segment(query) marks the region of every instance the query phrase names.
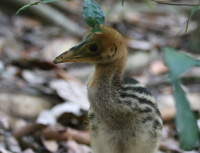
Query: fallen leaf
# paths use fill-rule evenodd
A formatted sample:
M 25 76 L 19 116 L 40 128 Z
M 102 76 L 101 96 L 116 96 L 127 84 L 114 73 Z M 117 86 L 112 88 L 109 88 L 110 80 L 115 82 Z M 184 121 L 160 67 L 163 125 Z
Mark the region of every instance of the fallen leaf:
M 54 140 L 47 140 L 43 137 L 41 137 L 41 139 L 44 145 L 47 149 L 48 151 L 52 152 L 56 152 L 57 151 L 59 147 L 57 142 Z
M 52 112 L 48 110 L 43 110 L 39 115 L 36 121 L 36 123 L 46 125 L 55 125 L 56 123 L 56 119 Z
M 54 80 L 50 82 L 50 87 L 55 90 L 57 91 L 58 95 L 64 99 L 76 104 L 79 104 L 74 107 L 78 107 L 83 110 L 88 111 L 88 110 L 90 106 L 89 102 L 87 98 L 87 95 L 86 86 L 84 86 L 76 82 L 69 80 L 67 81 L 59 79 L 58 80 Z

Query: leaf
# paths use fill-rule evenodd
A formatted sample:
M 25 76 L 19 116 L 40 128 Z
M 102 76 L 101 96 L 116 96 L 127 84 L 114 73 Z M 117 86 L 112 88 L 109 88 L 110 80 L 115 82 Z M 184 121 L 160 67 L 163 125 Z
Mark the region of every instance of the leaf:
M 89 26 L 93 28 L 92 32 L 94 33 L 97 32 L 101 32 L 104 30 L 99 26 L 102 25 L 103 25 L 105 21 L 105 19 L 103 11 L 101 11 L 99 5 L 93 0 L 85 0 L 82 14 L 83 14 L 84 17 L 86 22 Z
M 175 88 L 175 98 L 177 110 L 176 119 L 176 123 L 177 129 L 179 133 L 180 147 L 183 149 L 188 151 L 193 149 L 198 139 L 198 132 L 199 132 L 196 120 L 193 113 L 190 108 L 189 103 L 182 88 L 181 87 L 178 80 L 174 80 L 173 83 L 173 84 Z
M 192 111 L 191 111 L 189 103 L 185 95 L 185 93 L 181 87 L 179 82 L 180 82 L 178 78 L 180 74 L 187 70 L 193 66 L 200 66 L 200 61 L 186 55 L 177 51 L 176 50 L 169 47 L 164 47 L 164 54 L 165 62 L 169 69 L 170 74 L 169 76 L 174 87 L 175 91 L 174 97 L 175 97 L 176 106 L 177 110 L 176 119 L 176 123 L 177 129 L 179 133 L 180 147 L 185 150 L 192 150 L 194 147 L 198 139 L 198 128 L 196 120 Z
M 41 136 L 41 139 L 43 144 L 46 148 L 48 151 L 54 153 L 52 152 L 57 152 L 59 148 L 59 146 L 56 140 L 46 140 L 44 136 Z
M 190 13 L 189 17 L 187 21 L 186 28 L 185 32 L 187 32 L 188 28 L 189 20 L 190 22 L 191 17 L 197 13 L 200 8 L 200 5 L 196 6 L 190 11 Z
M 42 3 L 47 3 L 59 1 L 67 1 L 65 0 L 41 0 Z
M 200 61 L 186 55 L 175 50 L 175 49 L 168 47 L 164 47 L 164 52 L 165 62 L 169 69 L 170 73 L 170 77 L 173 81 L 173 79 L 178 77 L 179 75 L 193 66 L 200 64 Z
M 122 7 L 124 4 L 124 0 L 122 0 Z
M 41 2 L 37 2 L 30 4 L 24 6 L 17 11 L 16 14 L 18 14 L 22 11 L 26 9 L 30 6 L 34 5 L 38 5 L 40 3 L 46 3 L 58 1 L 64 1 L 62 0 L 41 0 Z
M 46 110 L 42 110 L 44 111 L 40 112 L 39 116 L 37 118 L 36 123 L 44 125 L 55 125 L 56 123 L 56 119 L 53 113 L 51 112 L 53 111 Z
M 20 14 L 18 13 L 28 8 L 29 6 L 36 5 L 41 2 L 34 2 L 36 3 L 29 4 L 24 6 L 17 11 L 16 14 Z

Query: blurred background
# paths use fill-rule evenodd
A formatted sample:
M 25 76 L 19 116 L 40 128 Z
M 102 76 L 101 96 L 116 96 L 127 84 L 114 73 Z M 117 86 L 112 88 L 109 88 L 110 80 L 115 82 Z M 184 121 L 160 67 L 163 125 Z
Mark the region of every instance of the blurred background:
M 89 75 L 93 70 L 93 65 L 82 63 L 69 63 L 54 65 L 52 61 L 57 56 L 78 43 L 89 28 L 82 15 L 83 3 L 85 1 L 77 0 L 62 2 L 55 2 L 47 4 L 40 4 L 30 7 L 18 15 L 15 14 L 19 8 L 28 3 L 33 3 L 33 0 L 28 1 L 24 0 L 1 0 L 0 5 L 0 152 L 5 153 L 46 153 L 50 152 L 61 153 L 87 153 L 92 152 L 89 143 L 89 136 L 86 117 L 89 104 L 87 97 L 86 83 Z M 120 0 L 95 0 L 100 6 L 105 15 L 106 21 L 105 25 L 115 28 L 123 35 L 128 47 L 129 53 L 125 70 L 125 75 L 133 77 L 145 85 L 157 99 L 164 123 L 162 138 L 159 148 L 159 153 L 200 153 L 200 144 L 197 144 L 193 151 L 187 152 L 180 149 L 177 137 L 177 130 L 174 124 L 174 119 L 176 111 L 173 96 L 173 89 L 168 79 L 168 70 L 164 63 L 162 48 L 164 46 L 169 46 L 178 49 L 190 56 L 200 59 L 200 25 L 199 14 L 195 15 L 189 24 L 188 32 L 184 33 L 190 10 L 194 7 L 164 5 L 160 5 L 147 0 L 125 0 L 123 7 Z M 186 93 L 192 109 L 197 117 L 200 128 L 200 67 L 193 67 L 181 77 L 183 89 Z M 194 4 L 198 4 L 198 0 L 175 0 L 172 2 Z

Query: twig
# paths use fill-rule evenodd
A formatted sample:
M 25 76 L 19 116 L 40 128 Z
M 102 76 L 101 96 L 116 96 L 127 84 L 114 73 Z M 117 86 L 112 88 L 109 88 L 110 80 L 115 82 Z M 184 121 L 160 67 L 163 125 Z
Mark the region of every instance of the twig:
M 26 8 L 26 12 L 30 12 L 29 11 L 39 18 L 42 18 L 42 20 L 49 21 L 52 23 L 58 24 L 59 25 L 68 31 L 69 31 L 75 35 L 79 36 L 83 36 L 86 31 L 86 29 L 80 26 L 75 22 L 71 20 L 66 16 L 62 13 L 57 10 L 51 6 L 49 5 L 48 5 L 41 4 L 34 7 L 34 6 L 27 9 Z M 26 5 L 27 3 L 28 2 L 18 0 L 15 0 L 11 1 L 4 1 L 9 4 L 15 5 L 20 8 L 22 6 Z
M 49 126 L 44 129 L 43 129 L 42 133 L 45 137 L 45 139 L 47 139 L 48 141 L 48 139 L 60 141 L 65 141 L 74 140 L 79 143 L 82 144 L 89 144 L 90 142 L 90 136 L 88 131 L 79 131 L 74 129 L 63 127 L 65 126 L 60 125 L 57 125 L 53 126 Z
M 12 135 L 18 138 L 26 135 L 27 135 L 31 134 L 46 127 L 46 125 L 39 124 L 35 123 L 28 123 L 27 125 L 19 129 L 14 130 L 12 134 L 14 134 Z
M 192 4 L 178 3 L 166 2 L 154 0 L 150 0 L 159 4 L 171 5 L 182 6 L 197 6 L 200 4 Z

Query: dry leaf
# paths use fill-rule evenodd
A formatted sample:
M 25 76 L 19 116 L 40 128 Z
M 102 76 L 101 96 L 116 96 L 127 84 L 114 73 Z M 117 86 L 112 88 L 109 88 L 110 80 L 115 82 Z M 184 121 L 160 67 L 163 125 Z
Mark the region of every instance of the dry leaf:
M 65 39 L 66 40 L 62 39 L 55 39 L 46 46 L 45 47 L 43 50 L 44 54 L 43 54 L 42 58 L 46 60 L 46 61 L 53 62 L 54 59 L 56 59 L 54 58 L 70 48 L 74 46 L 78 43 L 78 40 L 77 40 L 73 38 L 68 38 L 67 40 Z
M 22 73 L 23 78 L 28 82 L 32 84 L 41 84 L 45 82 L 45 79 L 40 76 L 38 76 L 35 72 L 26 70 L 25 69 Z
M 56 123 L 56 119 L 52 112 L 48 110 L 43 110 L 39 115 L 36 121 L 36 123 L 46 125 L 55 125 Z
M 68 142 L 67 140 L 67 145 L 68 153 L 92 153 L 92 152 L 91 148 L 85 145 L 81 145 L 77 143 L 77 142 L 73 140 L 69 140 Z
M 9 151 L 4 148 L 0 147 L 0 153 L 13 153 Z
M 7 145 L 8 145 L 8 149 L 12 152 L 17 153 L 21 153 L 22 151 L 21 152 L 21 147 L 20 147 L 18 142 L 15 137 L 11 136 L 7 136 L 9 137 L 6 137 Z
M 51 139 L 59 141 L 76 140 L 75 141 L 81 144 L 89 144 L 90 142 L 90 136 L 88 131 L 80 131 L 75 129 L 67 128 L 63 126 L 59 125 L 54 125 L 56 126 L 49 126 L 45 128 L 42 132 L 45 138 L 47 139 Z
M 36 153 L 30 148 L 25 150 L 21 153 Z
M 76 115 L 76 116 L 80 116 L 81 114 L 80 110 L 81 110 L 80 104 L 79 106 L 78 104 L 71 102 L 64 102 L 66 103 L 59 104 L 53 107 L 51 110 L 52 113 L 55 117 L 56 118 L 60 117 L 63 113 L 67 112 L 68 113 L 72 113 Z
M 50 82 L 50 87 L 55 90 L 57 91 L 58 95 L 64 99 L 65 99 L 71 102 L 78 104 L 81 109 L 88 111 L 90 105 L 88 99 L 87 100 L 87 95 L 86 86 L 84 86 L 76 82 L 69 80 L 67 81 L 59 79 Z
M 132 40 L 127 40 L 127 46 L 134 49 L 145 50 L 149 50 L 153 48 L 151 47 L 153 47 L 151 43 L 146 41 Z
M 43 137 L 41 137 L 41 139 L 44 145 L 47 149 L 48 151 L 52 152 L 56 152 L 57 151 L 59 147 L 58 143 L 54 140 L 47 140 Z

